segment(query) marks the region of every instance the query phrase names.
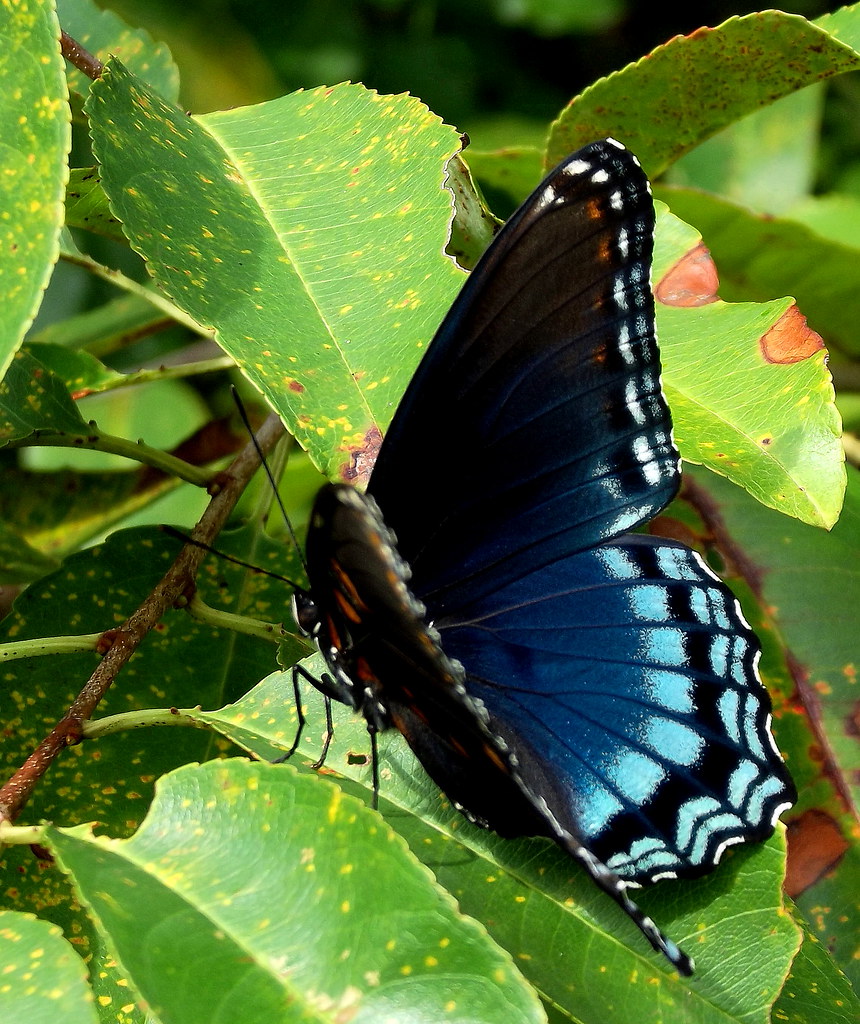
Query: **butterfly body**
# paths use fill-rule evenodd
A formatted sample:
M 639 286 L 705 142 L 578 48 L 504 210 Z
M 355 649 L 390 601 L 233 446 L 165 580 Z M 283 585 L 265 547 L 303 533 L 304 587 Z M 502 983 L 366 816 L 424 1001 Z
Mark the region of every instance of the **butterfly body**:
M 661 385 L 649 275 L 654 217 L 648 182 L 632 155 L 610 139 L 584 148 L 556 168 L 506 224 L 470 277 L 429 347 L 385 438 L 365 496 L 345 485 L 327 485 L 317 497 L 308 534 L 307 561 L 310 590 L 296 594 L 298 623 L 316 640 L 334 677 L 320 688 L 363 714 L 372 732 L 395 726 L 448 797 L 473 820 L 504 835 L 548 835 L 578 860 L 684 974 L 692 962 L 628 899 L 626 884 L 707 872 L 730 843 L 762 839 L 794 797 L 793 786 L 771 737 L 769 699 L 757 675 L 759 647 L 733 596 L 691 549 L 631 531 L 654 517 L 677 492 L 681 472 Z

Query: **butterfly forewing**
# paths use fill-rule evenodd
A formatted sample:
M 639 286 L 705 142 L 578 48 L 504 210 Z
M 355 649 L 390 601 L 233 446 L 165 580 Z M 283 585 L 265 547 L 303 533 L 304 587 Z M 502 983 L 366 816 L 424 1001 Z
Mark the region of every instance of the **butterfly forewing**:
M 654 216 L 648 181 L 630 153 L 609 141 L 588 146 L 554 170 L 505 226 L 471 276 L 440 329 L 407 392 L 387 434 L 369 486 L 412 569 L 417 590 L 433 598 L 434 612 L 444 610 L 449 591 L 480 590 L 616 535 L 650 518 L 674 495 L 678 481 L 677 454 L 671 442 L 670 417 L 661 392 L 649 278 Z

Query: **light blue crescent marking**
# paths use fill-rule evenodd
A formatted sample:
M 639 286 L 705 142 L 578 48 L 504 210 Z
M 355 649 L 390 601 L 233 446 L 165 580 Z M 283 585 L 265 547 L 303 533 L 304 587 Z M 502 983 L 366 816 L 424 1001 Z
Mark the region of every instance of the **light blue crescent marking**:
M 673 868 L 677 865 L 677 855 L 672 851 L 667 849 L 663 841 L 652 837 L 642 837 L 633 843 L 628 853 L 618 853 L 608 859 L 607 866 L 612 870 L 622 875 L 636 873 L 646 870 L 650 873 L 661 866 Z
M 643 679 L 647 697 L 650 702 L 667 710 L 683 714 L 690 714 L 694 709 L 691 682 L 685 675 L 665 670 L 648 670 Z
M 744 686 L 747 681 L 747 671 L 744 662 L 744 657 L 748 650 L 749 646 L 744 638 L 736 635 L 732 640 L 732 648 L 730 657 L 732 661 L 731 672 L 731 678 L 736 682 Z
M 712 604 L 709 600 L 707 592 L 698 588 L 692 588 L 688 596 L 688 605 L 692 614 L 698 622 L 706 625 L 715 620 L 714 611 Z
M 775 795 L 783 792 L 783 786 L 778 777 L 772 774 L 768 774 L 763 777 L 760 785 L 756 787 L 753 798 L 750 802 L 747 815 L 750 820 L 757 822 L 764 820 L 764 805 Z M 785 809 L 785 805 L 779 810 Z
M 722 832 L 736 833 L 744 827 L 745 822 L 738 816 L 729 812 L 724 812 L 707 819 L 700 827 L 696 836 L 696 840 L 691 849 L 688 850 L 688 857 L 694 863 L 703 863 L 711 837 Z
M 730 775 L 727 794 L 729 801 L 734 808 L 741 809 L 748 798 L 754 785 L 759 777 L 759 769 L 751 760 L 743 759 Z
M 728 737 L 736 744 L 740 743 L 741 737 L 739 725 L 740 699 L 738 692 L 732 689 L 726 689 L 720 697 L 718 703 L 718 711 Z
M 753 694 L 746 694 L 743 703 L 743 712 L 744 732 L 751 756 L 756 758 L 760 761 L 767 761 L 768 755 L 760 740 L 759 731 L 756 727 L 757 713 L 759 709 L 758 702 Z
M 679 809 L 678 816 L 678 826 L 676 834 L 676 842 L 679 849 L 686 849 L 692 845 L 694 834 L 700 827 L 699 819 L 706 819 L 713 815 L 721 809 L 721 803 L 709 796 L 701 796 L 684 802 Z
M 687 555 L 687 551 L 680 552 L 676 549 L 668 547 L 657 548 L 657 561 L 661 570 L 669 579 L 689 581 L 699 581 L 700 577 L 681 555 Z
M 668 605 L 668 595 L 666 589 L 658 585 L 645 585 L 632 588 L 629 592 L 629 604 L 632 615 L 636 618 L 643 621 L 668 621 L 670 617 Z
M 712 672 L 717 676 L 724 677 L 729 673 L 729 660 L 731 656 L 730 645 L 730 638 L 725 635 L 717 635 L 712 637 L 709 652 Z
M 697 761 L 705 745 L 704 738 L 683 723 L 663 718 L 652 718 L 645 725 L 646 742 L 667 761 L 671 760 L 675 764 L 689 766 Z
M 711 603 L 712 607 L 712 614 L 714 623 L 721 628 L 731 632 L 734 627 L 728 615 L 728 606 L 722 598 L 711 591 L 713 598 Z
M 653 628 L 646 631 L 643 637 L 642 648 L 642 655 L 645 659 L 668 666 L 684 666 L 688 664 L 688 660 L 684 647 L 685 636 L 681 630 L 673 628 L 668 627 Z

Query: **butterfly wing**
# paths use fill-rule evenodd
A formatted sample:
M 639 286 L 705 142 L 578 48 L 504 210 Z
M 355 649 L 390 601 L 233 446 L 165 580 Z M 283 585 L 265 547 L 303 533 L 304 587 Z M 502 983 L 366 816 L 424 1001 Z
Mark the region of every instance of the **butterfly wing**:
M 686 547 L 626 534 L 656 514 L 675 494 L 680 476 L 668 409 L 662 395 L 649 282 L 654 213 L 646 180 L 634 157 L 608 139 L 584 148 L 559 166 L 506 224 L 468 281 L 433 341 L 394 418 L 368 485 L 371 502 L 338 488 L 323 488 L 308 537 L 308 567 L 318 640 L 347 700 L 377 729 L 396 724 L 431 775 L 457 804 L 504 835 L 543 833 L 554 837 L 631 916 L 649 939 L 685 974 L 692 964 L 626 896 L 623 882 L 705 871 L 729 843 L 765 836 L 794 792 L 769 733 L 769 700 L 755 673 L 759 647 L 730 594 Z M 430 477 L 437 462 L 445 486 L 432 487 Z M 384 519 L 413 575 L 396 556 Z
M 500 672 L 528 670 L 529 665 L 507 663 L 493 643 L 509 641 L 502 619 L 517 611 L 495 606 L 497 637 L 482 636 L 483 622 L 448 623 L 444 636 L 470 665 L 469 672 L 441 646 L 439 631 L 427 623 L 426 610 L 409 589 L 409 568 L 400 558 L 375 503 L 350 487 L 330 485 L 320 490 L 313 513 L 306 556 L 314 593 L 301 596 L 308 622 L 334 676 L 333 684 L 321 684 L 321 690 L 362 712 L 372 732 L 393 725 L 403 734 L 429 774 L 470 820 L 506 835 L 545 835 L 554 839 L 585 866 L 596 883 L 626 911 L 652 945 L 686 976 L 692 973 L 692 961 L 630 899 L 617 875 L 600 861 L 582 839 L 567 792 L 572 778 L 552 763 L 552 756 L 535 757 L 527 734 L 518 735 L 516 716 L 533 701 L 513 702 L 504 700 L 504 685 L 498 687 L 500 703 L 478 696 L 489 682 L 482 669 Z M 531 699 L 549 695 L 546 657 L 538 655 L 542 667 L 527 683 Z M 547 597 L 533 605 L 563 613 L 565 609 Z M 546 719 L 542 725 L 552 730 L 562 723 Z M 545 711 L 535 702 L 533 709 L 539 718 Z
M 649 519 L 672 498 L 678 486 L 678 460 L 671 438 L 670 416 L 661 392 L 649 279 L 654 217 L 648 181 L 632 154 L 608 139 L 585 147 L 559 166 L 508 221 L 462 289 L 405 394 L 384 441 L 368 488 L 397 537 L 399 550 L 412 567 L 415 588 L 438 614 L 445 610 L 446 594 L 472 589 L 475 593 L 623 532 Z M 436 469 L 443 483 L 434 487 Z
M 770 700 L 756 673 L 760 649 L 732 594 L 688 547 L 644 536 L 631 536 L 574 555 L 501 588 L 437 624 L 445 653 L 465 666 L 467 692 L 489 712 L 488 726 L 509 751 L 523 784 L 555 821 L 620 878 L 640 882 L 670 876 L 700 874 L 712 867 L 728 844 L 764 839 L 796 794 L 770 733 Z M 510 834 L 518 827 L 509 814 L 493 825 Z

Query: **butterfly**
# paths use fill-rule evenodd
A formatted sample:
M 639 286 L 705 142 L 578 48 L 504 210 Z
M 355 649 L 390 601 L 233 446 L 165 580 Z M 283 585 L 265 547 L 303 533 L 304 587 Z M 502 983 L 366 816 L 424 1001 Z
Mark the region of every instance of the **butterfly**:
M 693 973 L 692 960 L 629 899 L 627 885 L 707 872 L 731 843 L 764 839 L 795 798 L 794 787 L 770 732 L 770 701 L 758 675 L 759 645 L 731 592 L 688 546 L 631 531 L 657 515 L 679 490 L 680 468 L 661 382 L 650 275 L 655 215 L 648 182 L 636 159 L 618 142 L 608 139 L 587 145 L 556 167 L 506 223 L 473 271 L 436 334 L 396 411 L 364 493 L 347 484 L 327 484 L 316 497 L 305 546 L 309 588 L 295 591 L 297 624 L 317 643 L 330 671 L 316 686 L 363 715 L 372 734 L 396 727 L 448 799 L 471 820 L 504 836 L 547 835 L 576 859 L 682 975 Z

